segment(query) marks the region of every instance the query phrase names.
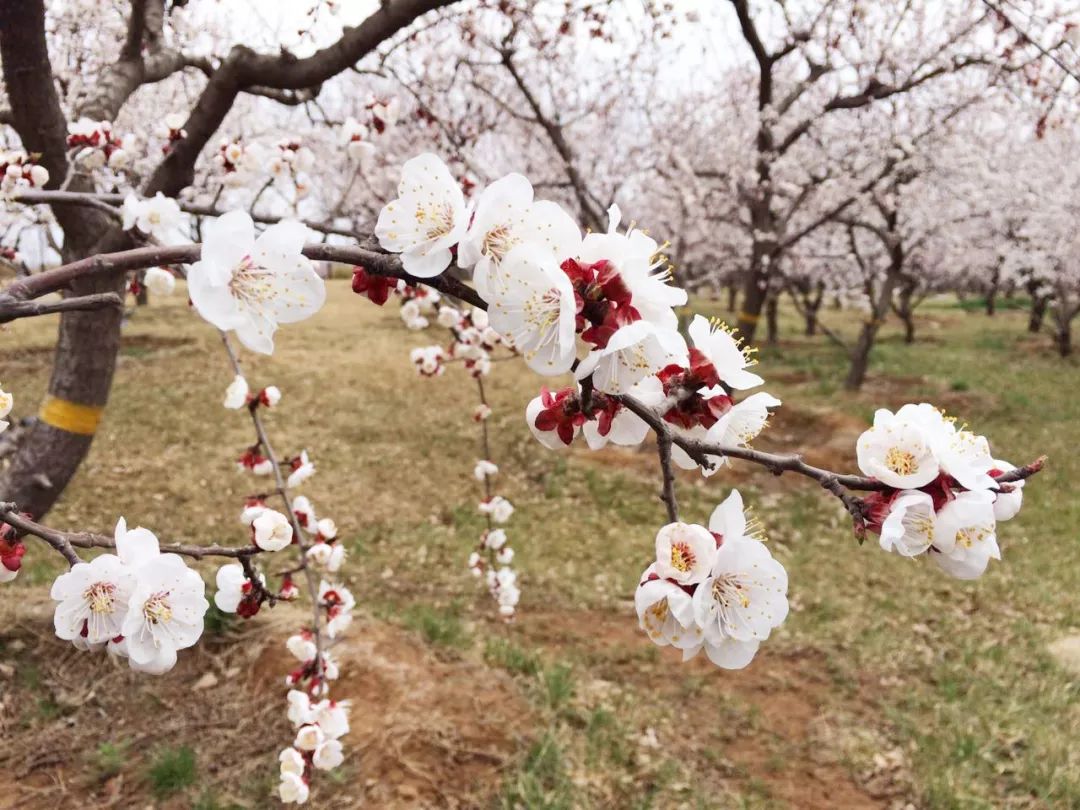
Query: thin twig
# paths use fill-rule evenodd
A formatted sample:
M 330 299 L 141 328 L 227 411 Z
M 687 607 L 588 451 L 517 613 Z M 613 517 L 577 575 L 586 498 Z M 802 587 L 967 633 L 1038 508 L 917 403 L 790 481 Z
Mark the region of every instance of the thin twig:
M 34 536 L 46 542 L 62 554 L 72 566 L 82 561 L 74 549 L 116 549 L 114 537 L 88 532 L 66 532 L 47 527 L 22 515 L 16 503 L 0 502 L 0 522 L 10 525 L 23 534 Z M 224 557 L 242 560 L 263 552 L 257 546 L 229 547 L 215 545 L 205 546 L 174 544 L 164 544 L 160 546 L 161 553 L 172 553 L 197 559 L 209 557 Z
M 276 492 L 283 501 L 300 553 L 299 567 L 303 570 L 312 605 L 313 615 L 313 625 L 312 630 L 316 647 L 316 658 L 315 671 L 321 683 L 324 676 L 322 626 L 322 617 L 318 594 L 318 583 L 313 572 L 307 563 L 307 551 L 309 547 L 304 538 L 300 523 L 293 509 L 287 486 L 287 482 L 282 475 L 279 462 L 270 442 L 257 407 L 248 408 L 262 450 L 272 467 L 275 482 Z M 222 331 L 220 335 L 234 373 L 242 377 L 242 370 L 236 353 L 226 332 Z

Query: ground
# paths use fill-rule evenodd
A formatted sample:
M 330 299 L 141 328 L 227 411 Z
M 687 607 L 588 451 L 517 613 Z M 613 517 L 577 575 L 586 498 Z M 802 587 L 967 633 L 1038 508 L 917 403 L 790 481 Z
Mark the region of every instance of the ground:
M 635 626 L 631 594 L 664 516 L 652 450 L 550 453 L 532 442 L 521 415 L 539 382 L 516 362 L 499 363 L 488 385 L 499 488 L 518 508 L 509 526 L 524 593 L 518 621 L 504 625 L 463 563 L 482 525 L 477 514 L 475 385 L 456 368 L 437 381 L 416 378 L 407 350 L 438 339 L 405 331 L 392 305 L 381 311 L 338 281 L 318 317 L 280 332 L 274 358 L 245 358 L 252 384 L 278 384 L 285 397 L 268 421 L 282 451 L 310 448 L 320 471 L 305 489 L 321 512 L 335 517 L 352 554 L 347 580 L 360 601 L 358 619 L 339 651 L 344 676 L 336 692 L 354 703 L 346 766 L 314 787 L 314 807 L 737 808 L 1067 808 L 1080 806 L 1080 678 L 1076 671 L 1080 631 L 1079 503 L 1070 486 L 1080 472 L 1080 403 L 1077 366 L 1053 356 L 1047 337 L 1028 336 L 1019 310 L 988 317 L 942 298 L 919 311 L 917 344 L 906 346 L 893 326 L 886 327 L 863 393 L 842 391 L 843 354 L 823 338 L 803 338 L 794 317 L 786 312 L 782 343 L 759 353 L 767 390 L 785 401 L 761 446 L 803 449 L 810 459 L 852 471 L 854 440 L 877 408 L 928 399 L 990 436 L 997 456 L 1021 463 L 1047 452 L 1050 466 L 1027 490 L 1022 515 L 1000 529 L 1004 559 L 975 584 L 952 581 L 933 568 L 856 544 L 841 507 L 811 483 L 738 465 L 706 481 L 688 473 L 678 481 L 684 517 L 703 521 L 732 485 L 740 488 L 790 575 L 792 614 L 748 669 L 730 673 L 656 649 Z M 303 618 L 298 608 L 280 607 L 248 622 L 214 619 L 202 642 L 165 678 L 138 677 L 101 656 L 78 653 L 52 636 L 47 583 L 62 561 L 31 539 L 26 571 L 0 597 L 0 808 L 258 808 L 270 806 L 278 751 L 289 734 L 284 714 L 285 637 Z M 56 527 L 109 530 L 120 514 L 172 541 L 242 543 L 239 500 L 253 488 L 231 461 L 249 441 L 247 419 L 220 407 L 230 373 L 215 333 L 188 311 L 182 292 L 136 312 L 126 328 L 113 395 L 91 455 L 49 520 Z M 0 332 L 0 382 L 17 396 L 16 416 L 27 415 L 44 390 L 55 323 L 41 318 Z M 826 311 L 824 320 L 849 335 L 859 320 L 849 312 Z M 703 300 L 698 308 L 723 317 L 721 305 Z

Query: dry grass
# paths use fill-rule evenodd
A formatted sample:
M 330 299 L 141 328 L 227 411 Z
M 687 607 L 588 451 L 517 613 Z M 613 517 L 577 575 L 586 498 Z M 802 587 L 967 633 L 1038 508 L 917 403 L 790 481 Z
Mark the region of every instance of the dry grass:
M 537 381 L 515 363 L 499 364 L 491 384 L 500 490 L 519 508 L 510 526 L 525 589 L 520 621 L 503 627 L 462 563 L 478 531 L 472 381 L 454 372 L 435 382 L 415 378 L 406 351 L 430 338 L 404 332 L 393 310 L 379 311 L 334 281 L 328 305 L 316 318 L 282 332 L 273 359 L 249 359 L 251 382 L 279 384 L 286 396 L 270 422 L 281 451 L 310 447 L 320 470 L 305 491 L 339 524 L 354 556 L 348 574 L 365 612 L 346 643 L 343 694 L 355 701 L 352 753 L 339 779 L 321 781 L 313 804 L 349 807 L 836 807 L 1029 808 L 1080 806 L 1077 681 L 1046 652 L 1047 644 L 1080 631 L 1080 570 L 1075 533 L 1080 507 L 1069 491 L 1080 463 L 1068 450 L 1080 439 L 1077 370 L 1022 333 L 1021 314 L 970 315 L 944 301 L 927 307 L 918 344 L 908 347 L 886 332 L 866 392 L 852 396 L 837 389 L 844 358 L 820 339 L 793 338 L 763 354 L 762 372 L 784 405 L 769 441 L 801 447 L 822 463 L 850 468 L 854 439 L 874 407 L 928 397 L 960 413 L 1013 462 L 1049 451 L 1053 464 L 1030 489 L 1024 514 L 1001 531 L 1006 560 L 973 586 L 853 543 L 841 511 L 806 482 L 779 480 L 739 466 L 710 480 L 684 476 L 679 494 L 687 516 L 702 519 L 732 484 L 744 489 L 792 578 L 793 616 L 749 669 L 736 674 L 674 662 L 635 631 L 630 598 L 662 514 L 650 452 L 546 453 L 533 445 L 520 415 Z M 37 807 L 265 807 L 274 781 L 274 752 L 285 738 L 280 641 L 297 620 L 284 609 L 213 636 L 162 680 L 138 679 L 98 658 L 73 653 L 52 637 L 43 585 L 59 563 L 32 546 L 27 571 L 0 602 L 3 724 L 0 770 L 21 792 L 0 785 L 0 806 Z M 230 460 L 249 441 L 246 420 L 219 407 L 229 372 L 215 335 L 177 297 L 137 312 L 128 327 L 111 403 L 90 457 L 50 520 L 55 526 L 108 529 L 120 514 L 175 541 L 240 543 L 239 502 L 251 487 Z M 43 393 L 54 324 L 41 319 L 0 332 L 0 378 L 24 408 Z M 181 756 L 165 756 L 188 746 L 196 754 L 191 785 Z M 180 786 L 164 797 L 162 772 Z M 216 685 L 192 689 L 209 672 Z

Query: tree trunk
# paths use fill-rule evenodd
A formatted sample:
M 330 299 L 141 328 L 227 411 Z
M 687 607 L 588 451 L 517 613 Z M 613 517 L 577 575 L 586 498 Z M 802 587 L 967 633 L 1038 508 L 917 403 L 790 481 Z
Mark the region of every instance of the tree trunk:
M 768 284 L 768 278 L 761 265 L 761 257 L 755 244 L 750 267 L 744 283 L 742 305 L 737 317 L 737 336 L 743 339 L 745 345 L 752 345 L 756 334 L 757 327 L 769 293 Z
M 817 333 L 818 321 L 819 314 L 824 298 L 824 283 L 818 282 L 815 286 L 814 296 L 807 296 L 804 301 L 805 335 L 809 337 L 814 337 Z
M 1059 355 L 1064 358 L 1070 356 L 1072 352 L 1071 337 L 1071 319 L 1064 319 L 1058 326 L 1056 340 Z
M 913 344 L 915 340 L 915 327 L 913 313 L 914 308 L 912 304 L 915 292 L 915 284 L 908 282 L 900 289 L 897 305 L 894 309 L 904 326 L 904 338 L 905 344 Z
M 735 313 L 737 309 L 738 284 L 734 281 L 732 281 L 727 284 L 727 293 L 728 297 L 727 302 L 727 309 L 729 313 Z
M 61 316 L 52 374 L 42 415 L 22 438 L 12 463 L 0 481 L 0 499 L 15 503 L 39 519 L 55 502 L 87 453 L 93 437 L 97 415 L 106 402 L 115 366 L 122 312 L 117 308 L 87 312 L 67 312 Z M 41 161 L 50 172 L 49 188 L 56 188 L 67 174 L 66 141 L 67 126 L 53 84 L 44 31 L 44 9 L 42 0 L 27 0 L 23 2 L 0 3 L 0 55 L 13 121 L 27 151 L 42 153 Z M 63 260 L 69 261 L 102 251 L 116 250 L 130 245 L 126 235 L 104 214 L 85 207 L 54 206 L 54 212 L 64 232 Z M 120 274 L 97 276 L 71 283 L 70 294 L 79 296 L 103 292 L 123 293 L 124 277 Z M 91 190 L 76 178 L 69 187 L 74 191 Z
M 778 344 L 779 340 L 778 305 L 778 295 L 774 294 L 768 298 L 766 305 L 767 333 L 767 340 L 768 344 L 774 346 Z
M 1048 305 L 1048 298 L 1044 296 L 1039 296 L 1033 295 L 1031 308 L 1028 325 L 1028 332 L 1036 334 L 1041 333 Z
M 864 382 L 868 369 L 870 353 L 881 325 L 890 309 L 894 291 L 899 281 L 904 259 L 903 249 L 898 242 L 889 246 L 890 256 L 889 270 L 875 299 L 871 299 L 872 305 L 870 316 L 863 324 L 857 341 L 851 352 L 849 371 L 845 381 L 845 388 L 849 390 L 858 390 Z M 890 230 L 895 230 L 895 217 L 889 220 Z
M 989 288 L 987 292 L 985 308 L 987 316 L 993 316 L 996 311 L 996 300 L 1000 284 L 1000 263 L 994 267 Z

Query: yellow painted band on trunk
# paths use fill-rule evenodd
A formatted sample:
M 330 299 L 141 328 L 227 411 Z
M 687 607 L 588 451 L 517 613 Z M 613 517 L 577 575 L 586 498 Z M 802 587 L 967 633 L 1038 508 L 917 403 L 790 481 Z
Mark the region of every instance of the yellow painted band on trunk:
M 748 323 L 755 323 L 759 322 L 761 316 L 745 312 L 740 312 L 738 316 L 738 320 Z
M 39 415 L 40 419 L 46 424 L 63 431 L 80 435 L 94 435 L 103 413 L 103 407 L 80 404 L 52 396 L 48 396 L 42 406 Z

